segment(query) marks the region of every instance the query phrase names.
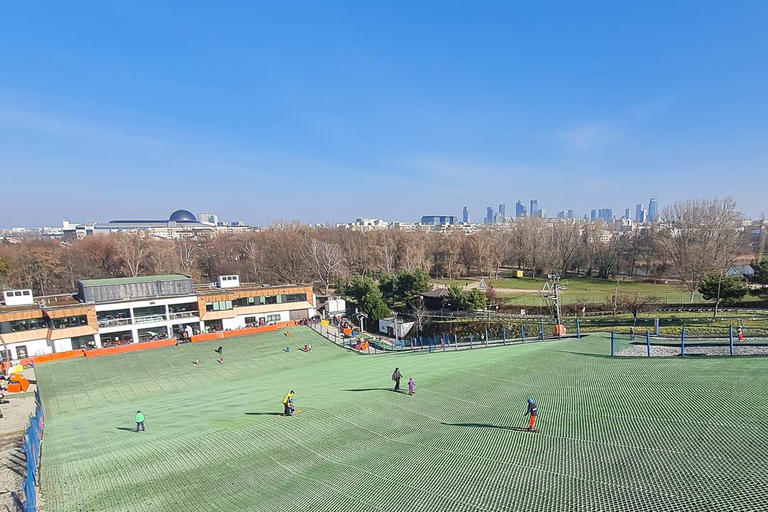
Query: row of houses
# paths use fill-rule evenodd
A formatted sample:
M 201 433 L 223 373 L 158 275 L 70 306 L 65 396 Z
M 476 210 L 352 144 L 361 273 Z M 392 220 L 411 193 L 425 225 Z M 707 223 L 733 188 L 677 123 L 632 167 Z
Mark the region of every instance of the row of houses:
M 4 303 L 0 307 L 0 361 L 13 360 L 80 349 L 97 348 L 139 343 L 161 339 L 190 337 L 197 334 L 230 330 L 310 318 L 316 314 L 316 299 L 311 286 L 295 285 L 271 286 L 241 283 L 238 276 L 220 276 L 215 284 L 194 284 L 188 275 L 158 275 L 126 278 L 79 280 L 76 292 L 70 295 L 35 298 L 30 290 L 8 290 L 3 292 Z

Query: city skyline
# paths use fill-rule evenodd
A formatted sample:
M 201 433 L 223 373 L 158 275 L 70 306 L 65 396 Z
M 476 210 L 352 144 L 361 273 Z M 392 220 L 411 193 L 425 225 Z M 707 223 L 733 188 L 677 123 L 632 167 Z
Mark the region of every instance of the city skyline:
M 486 206 L 535 197 L 551 217 L 566 207 L 583 214 L 597 207 L 620 212 L 657 193 L 667 205 L 679 199 L 732 196 L 746 215 L 757 219 L 765 210 L 764 191 L 768 189 L 768 139 L 764 27 L 768 3 L 699 5 L 693 17 L 688 6 L 663 4 L 663 9 L 600 2 L 593 4 L 514 5 L 497 1 L 481 5 L 433 3 L 413 5 L 358 4 L 302 6 L 245 4 L 212 10 L 194 2 L 185 3 L 183 19 L 175 7 L 140 1 L 129 5 L 94 3 L 76 6 L 10 3 L 4 11 L 5 28 L 0 35 L 0 174 L 4 191 L 2 227 L 58 225 L 63 217 L 76 221 L 161 216 L 176 207 L 218 213 L 221 217 L 263 226 L 276 219 L 295 219 L 306 223 L 339 222 L 362 216 L 415 221 L 423 215 L 460 215 L 466 204 L 477 222 Z

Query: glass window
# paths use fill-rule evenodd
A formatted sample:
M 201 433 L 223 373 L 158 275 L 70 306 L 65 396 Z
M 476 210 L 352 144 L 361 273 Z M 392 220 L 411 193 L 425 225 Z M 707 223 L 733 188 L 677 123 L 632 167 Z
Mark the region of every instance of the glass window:
M 83 326 L 87 325 L 87 316 L 83 315 L 81 316 L 67 317 L 59 318 L 55 318 L 52 320 L 53 328 L 55 329 L 59 329 Z

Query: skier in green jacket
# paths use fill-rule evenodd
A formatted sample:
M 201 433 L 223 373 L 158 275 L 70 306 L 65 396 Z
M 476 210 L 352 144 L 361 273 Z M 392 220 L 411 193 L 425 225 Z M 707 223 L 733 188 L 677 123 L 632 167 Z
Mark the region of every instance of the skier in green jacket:
M 136 432 L 143 431 L 145 430 L 144 421 L 145 421 L 145 417 L 143 413 L 139 410 L 137 410 L 136 417 Z

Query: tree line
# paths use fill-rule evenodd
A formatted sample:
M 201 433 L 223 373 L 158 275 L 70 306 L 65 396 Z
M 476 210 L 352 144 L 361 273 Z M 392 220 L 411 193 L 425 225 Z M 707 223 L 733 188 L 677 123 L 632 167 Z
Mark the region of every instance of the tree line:
M 183 273 L 200 282 L 214 281 L 217 275 L 239 274 L 242 281 L 266 284 L 313 283 L 325 294 L 338 282 L 350 283 L 354 275 L 368 276 L 387 285 L 388 276 L 419 270 L 435 278 L 457 278 L 471 276 L 498 277 L 502 267 L 522 268 L 530 277 L 551 272 L 609 278 L 614 274 L 639 275 L 660 279 L 679 279 L 693 295 L 710 271 L 724 273 L 737 257 L 751 251 L 750 240 L 741 223 L 743 218 L 732 199 L 701 199 L 676 202 L 663 211 L 664 222 L 626 233 L 615 232 L 600 221 L 588 224 L 553 222 L 535 218 L 518 219 L 505 229 L 486 228 L 472 234 L 409 232 L 390 230 L 361 232 L 343 229 L 311 228 L 295 223 L 279 222 L 259 232 L 174 241 L 150 238 L 135 232 L 91 236 L 69 242 L 47 239 L 26 239 L 18 243 L 0 243 L 0 280 L 3 286 L 32 288 L 37 296 L 72 292 L 78 279 Z

